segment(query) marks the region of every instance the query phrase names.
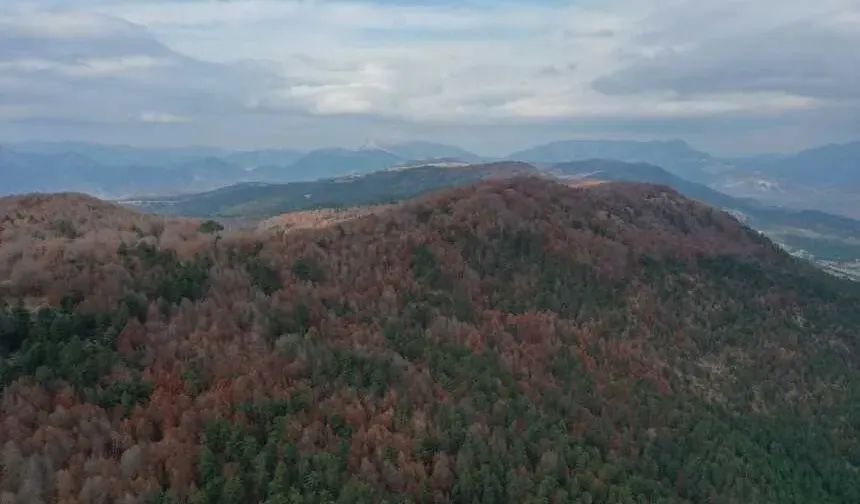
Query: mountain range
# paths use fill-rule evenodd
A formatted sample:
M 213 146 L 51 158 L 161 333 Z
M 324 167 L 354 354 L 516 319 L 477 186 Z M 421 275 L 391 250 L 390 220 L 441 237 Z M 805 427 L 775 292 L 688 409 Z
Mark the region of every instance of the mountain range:
M 110 146 L 70 142 L 50 143 L 31 142 L 0 147 L 0 195 L 32 192 L 77 191 L 110 198 L 157 194 L 166 195 L 215 189 L 242 182 L 284 182 L 307 181 L 374 171 L 422 160 L 447 159 L 478 161 L 481 157 L 460 148 L 425 142 L 412 142 L 400 144 L 385 144 L 370 142 L 358 149 L 330 148 L 304 152 L 282 149 L 270 149 L 234 152 L 221 149 L 189 147 L 185 148 L 143 148 L 124 146 Z
M 0 147 L 0 194 L 73 190 L 113 198 L 147 195 L 172 195 L 210 190 L 242 182 L 280 183 L 315 180 L 371 172 L 394 167 L 442 162 L 478 163 L 502 159 L 527 162 L 542 168 L 555 164 L 596 158 L 657 165 L 687 180 L 700 183 L 732 196 L 755 199 L 767 204 L 860 217 L 860 142 L 827 145 L 788 155 L 765 155 L 742 158 L 724 158 L 701 151 L 680 140 L 660 141 L 578 140 L 553 142 L 499 157 L 482 156 L 455 146 L 424 142 L 390 143 L 370 140 L 358 149 L 330 148 L 305 152 L 286 149 L 268 149 L 236 152 L 206 147 L 169 148 L 143 148 L 67 142 L 31 142 Z
M 828 145 L 802 151 L 795 154 L 738 160 L 737 167 L 710 181 L 713 187 L 736 195 L 751 197 L 774 204 L 800 209 L 815 209 L 860 218 L 860 141 L 849 143 Z

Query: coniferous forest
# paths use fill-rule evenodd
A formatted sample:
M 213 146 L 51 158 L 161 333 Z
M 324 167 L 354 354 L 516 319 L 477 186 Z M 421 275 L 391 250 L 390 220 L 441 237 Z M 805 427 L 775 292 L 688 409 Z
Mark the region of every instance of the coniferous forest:
M 304 504 L 346 503 L 829 504 L 860 502 L 860 287 L 831 277 L 790 256 L 730 216 L 687 199 L 664 187 L 615 183 L 575 188 L 532 177 L 455 188 L 314 229 L 230 230 L 220 224 L 139 214 L 76 194 L 34 195 L 0 199 L 0 503 Z

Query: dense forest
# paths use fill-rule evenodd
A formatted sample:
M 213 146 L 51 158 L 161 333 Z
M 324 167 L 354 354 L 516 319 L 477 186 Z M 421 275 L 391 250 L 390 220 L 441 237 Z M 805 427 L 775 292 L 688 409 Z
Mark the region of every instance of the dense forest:
M 788 255 L 732 217 L 659 186 L 611 183 L 573 188 L 536 177 L 479 182 L 310 229 L 223 229 L 218 223 L 143 215 L 75 194 L 0 199 L 0 497 L 1 503 L 482 503 L 710 503 L 860 503 L 860 285 L 833 278 Z

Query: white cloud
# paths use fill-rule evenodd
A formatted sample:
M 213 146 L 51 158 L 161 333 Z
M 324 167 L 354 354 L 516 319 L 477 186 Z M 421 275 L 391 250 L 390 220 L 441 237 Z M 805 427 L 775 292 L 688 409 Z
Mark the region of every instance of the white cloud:
M 847 101 L 848 89 L 856 82 L 848 47 L 840 49 L 837 40 L 860 40 L 860 4 L 855 0 L 728 0 L 708 3 L 697 0 L 615 0 L 568 3 L 514 2 L 400 4 L 367 0 L 240 0 L 213 2 L 201 0 L 69 0 L 63 13 L 19 12 L 0 17 L 0 24 L 24 33 L 106 40 L 134 32 L 134 40 L 109 53 L 75 54 L 73 58 L 18 54 L 3 61 L 0 47 L 0 68 L 53 73 L 94 82 L 122 75 L 148 75 L 147 87 L 130 87 L 126 115 L 142 110 L 171 110 L 179 117 L 198 117 L 202 114 L 228 122 L 244 114 L 270 114 L 276 117 L 335 116 L 376 117 L 420 128 L 441 124 L 534 124 L 540 121 L 652 121 L 656 128 L 666 121 L 731 117 L 761 120 L 837 106 L 856 111 L 857 103 Z M 155 40 L 142 47 L 143 33 L 151 33 Z M 153 89 L 146 100 L 136 94 Z M 163 44 L 166 54 L 160 54 L 155 44 Z
M 141 112 L 138 117 L 141 122 L 148 123 L 159 123 L 164 124 L 190 122 L 190 118 L 165 112 L 149 111 Z
M 109 36 L 121 33 L 127 28 L 127 24 L 117 19 L 87 12 L 66 11 L 62 12 L 31 10 L 23 10 L 5 14 L 0 9 L 0 32 L 7 36 L 33 36 L 54 39 L 83 38 L 97 38 Z
M 98 78 L 126 75 L 169 65 L 170 61 L 165 59 L 155 58 L 144 55 L 129 55 L 112 58 L 87 58 L 68 62 L 34 58 L 23 58 L 5 61 L 0 61 L 0 70 L 9 71 L 15 71 L 27 73 L 40 72 L 52 72 L 69 77 Z
M 70 76 L 91 77 L 105 77 L 119 75 L 166 66 L 170 64 L 170 60 L 149 57 L 144 55 L 131 55 L 115 58 L 100 58 L 86 59 L 79 62 L 79 64 L 72 66 L 66 70 Z
M 660 119 L 685 118 L 701 118 L 724 114 L 747 113 L 770 114 L 809 109 L 816 104 L 816 100 L 779 93 L 751 93 L 749 94 L 735 94 L 713 95 L 699 99 L 684 99 L 666 96 L 649 98 L 621 99 L 614 101 L 591 101 L 584 99 L 579 101 L 565 97 L 553 98 L 530 98 L 504 104 L 501 108 L 513 115 L 521 117 L 544 118 L 574 117 L 587 118 L 627 117 L 637 119 L 647 118 Z
M 795 110 L 812 106 L 811 99 L 774 90 L 744 93 L 742 89 L 725 89 L 692 97 L 654 89 L 630 97 L 606 96 L 591 89 L 592 80 L 624 69 L 630 58 L 693 49 L 697 41 L 754 31 L 838 7 L 839 0 L 823 0 L 817 7 L 800 0 L 785 1 L 778 15 L 763 17 L 766 1 L 751 6 L 738 0 L 712 6 L 690 1 L 609 2 L 587 6 L 505 2 L 489 5 L 400 5 L 337 1 L 325 2 L 248 0 L 213 4 L 200 2 L 147 2 L 110 4 L 103 11 L 152 27 L 171 47 L 199 58 L 216 58 L 222 61 L 252 57 L 268 59 L 280 67 L 287 87 L 253 99 L 255 106 L 277 110 L 304 110 L 316 114 L 373 114 L 412 121 L 475 121 L 524 118 L 654 117 L 697 117 L 725 113 L 753 114 Z M 545 68 L 572 68 L 566 72 L 545 72 Z

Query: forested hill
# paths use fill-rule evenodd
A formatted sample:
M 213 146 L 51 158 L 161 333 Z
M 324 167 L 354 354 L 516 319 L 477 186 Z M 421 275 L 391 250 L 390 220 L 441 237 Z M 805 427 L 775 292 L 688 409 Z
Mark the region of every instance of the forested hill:
M 6 203 L 2 263 L 4 308 L 0 314 L 0 438 L 3 502 L 388 503 L 850 503 L 860 502 L 860 338 L 860 295 L 856 284 L 835 279 L 791 257 L 726 214 L 687 199 L 664 187 L 617 183 L 571 188 L 546 179 L 485 180 L 321 229 L 256 234 L 123 212 L 103 226 L 75 227 L 100 217 L 59 215 L 30 219 L 26 207 Z M 33 281 L 17 269 L 36 264 L 46 274 Z M 50 231 L 62 219 L 64 232 Z
M 283 184 L 270 184 L 250 183 L 233 185 L 212 191 L 169 198 L 141 199 L 129 200 L 125 202 L 142 210 L 176 215 L 206 217 L 270 217 L 283 213 L 323 208 L 348 207 L 401 201 L 434 191 L 467 184 L 480 180 L 539 174 L 538 169 L 526 163 L 510 161 L 466 165 L 444 166 L 435 165 L 415 166 L 377 171 L 361 175 Z

